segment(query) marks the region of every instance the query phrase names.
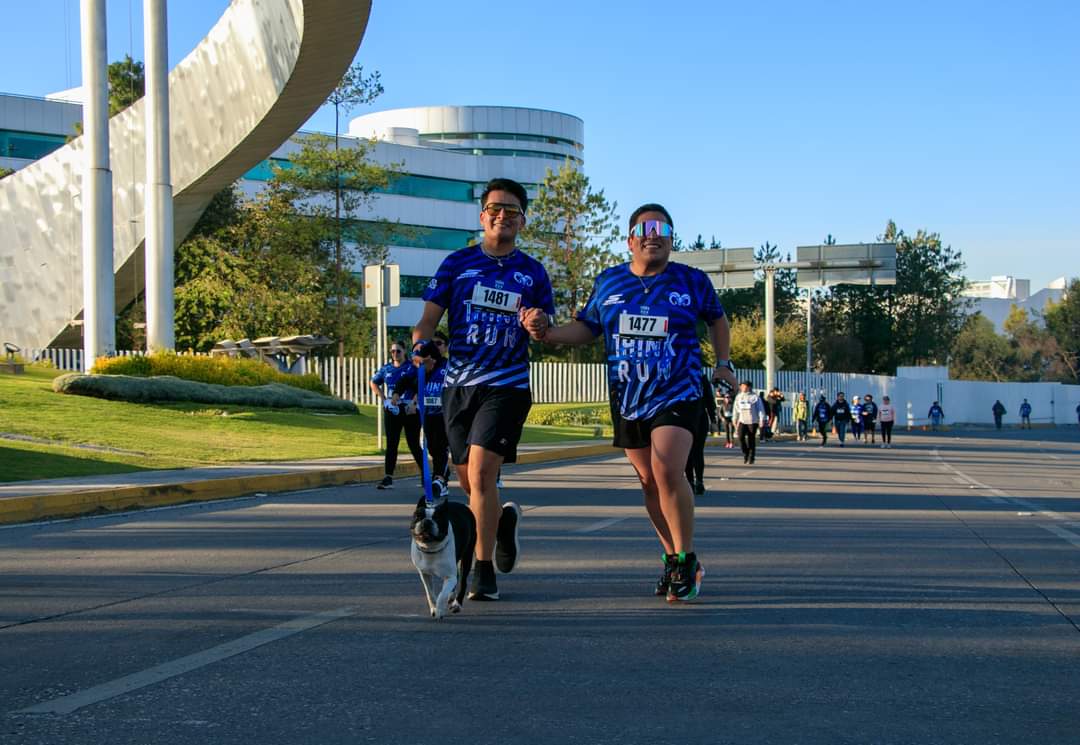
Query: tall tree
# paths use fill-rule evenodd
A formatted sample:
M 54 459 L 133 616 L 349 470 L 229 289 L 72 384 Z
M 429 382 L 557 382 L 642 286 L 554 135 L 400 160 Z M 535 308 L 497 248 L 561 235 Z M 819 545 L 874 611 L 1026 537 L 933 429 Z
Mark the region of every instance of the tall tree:
M 350 209 L 342 202 L 353 198 L 345 195 L 347 186 L 343 183 L 343 164 L 340 155 L 340 139 L 341 117 L 357 106 L 369 104 L 385 91 L 381 83 L 381 75 L 378 71 L 365 76 L 362 65 L 353 64 L 347 69 L 339 83 L 325 102 L 333 106 L 335 117 L 334 143 L 335 185 L 335 271 L 336 275 L 335 288 L 337 315 L 338 355 L 344 357 L 345 317 L 345 261 L 343 211 L 347 215 Z
M 1066 373 L 1063 382 L 1080 383 L 1080 279 L 1074 278 L 1069 283 L 1062 299 L 1058 302 L 1049 304 L 1043 314 L 1047 329 L 1056 341 L 1060 364 Z
M 966 283 L 962 273 L 964 266 L 960 252 L 943 244 L 938 234 L 920 230 L 910 237 L 889 220 L 880 241 L 897 243 L 897 281 L 895 286 L 869 286 L 837 285 L 822 299 L 815 331 L 815 343 L 826 369 L 887 373 L 904 364 L 945 364 L 954 340 L 965 319 L 968 300 L 961 295 Z M 862 354 L 855 359 L 839 359 L 829 356 L 829 350 L 837 347 L 836 341 L 847 338 L 862 347 Z
M 950 362 L 950 377 L 962 380 L 982 380 L 1002 382 L 1012 379 L 1015 362 L 1008 341 L 996 332 L 993 323 L 980 313 L 974 313 L 966 318 L 953 344 Z
M 0 166 L 0 180 L 13 173 L 14 173 L 14 170 Z
M 586 300 L 594 279 L 602 270 L 619 262 L 620 258 L 609 248 L 620 240 L 616 203 L 609 203 L 602 190 L 594 191 L 587 177 L 567 161 L 556 173 L 549 169 L 539 188 L 538 196 L 530 202 L 527 223 L 522 232 L 522 243 L 531 247 L 548 272 L 552 283 L 557 314 L 564 319 L 571 318 Z
M 263 209 L 274 212 L 286 204 L 292 205 L 293 219 L 305 223 L 316 248 L 308 255 L 319 269 L 327 296 L 325 302 L 327 317 L 333 321 L 323 327 L 337 340 L 339 354 L 344 354 L 346 346 L 352 349 L 365 349 L 370 345 L 365 337 L 373 330 L 370 313 L 364 314 L 362 306 L 362 280 L 353 269 L 385 260 L 392 227 L 386 220 L 369 218 L 370 209 L 378 192 L 385 190 L 398 173 L 396 165 L 384 166 L 374 162 L 370 156 L 375 144 L 366 140 L 356 140 L 342 147 L 327 135 L 311 134 L 295 138 L 300 148 L 290 156 L 289 168 L 274 168 L 274 174 L 259 202 Z

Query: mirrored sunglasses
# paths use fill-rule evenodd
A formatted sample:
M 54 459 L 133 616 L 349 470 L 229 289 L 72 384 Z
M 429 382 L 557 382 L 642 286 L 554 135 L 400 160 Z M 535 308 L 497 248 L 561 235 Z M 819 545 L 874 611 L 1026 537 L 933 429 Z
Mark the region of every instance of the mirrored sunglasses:
M 523 214 L 523 210 L 516 205 L 501 203 L 490 203 L 483 207 L 483 211 L 492 217 L 498 216 L 500 212 L 505 212 L 506 216 L 514 217 Z
M 634 225 L 630 231 L 630 235 L 636 237 L 671 237 L 673 234 L 673 227 L 668 223 L 661 220 L 645 220 Z

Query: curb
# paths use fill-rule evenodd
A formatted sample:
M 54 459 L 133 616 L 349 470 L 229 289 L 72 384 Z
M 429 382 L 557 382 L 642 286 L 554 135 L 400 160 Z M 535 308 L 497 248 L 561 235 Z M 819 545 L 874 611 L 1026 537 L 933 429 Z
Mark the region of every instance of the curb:
M 87 490 L 36 496 L 14 497 L 0 500 L 0 525 L 142 509 L 232 498 L 258 492 L 275 493 L 322 487 L 380 481 L 383 475 L 383 465 L 209 479 L 185 482 Z M 609 444 L 564 447 L 519 454 L 516 464 L 530 464 L 614 454 L 622 452 Z M 419 471 L 415 463 L 403 463 L 395 470 L 398 476 L 416 476 Z

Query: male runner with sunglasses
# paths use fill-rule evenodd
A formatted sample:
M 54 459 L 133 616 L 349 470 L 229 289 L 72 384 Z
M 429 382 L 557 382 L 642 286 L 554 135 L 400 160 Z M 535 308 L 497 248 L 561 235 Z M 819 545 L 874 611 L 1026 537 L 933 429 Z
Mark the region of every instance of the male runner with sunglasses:
M 489 181 L 481 197 L 482 242 L 457 250 L 445 259 L 423 294 L 425 309 L 413 332 L 413 342 L 431 339 L 443 314 L 449 312 L 450 355 L 443 392 L 443 408 L 452 460 L 477 522 L 476 568 L 468 596 L 474 600 L 496 600 L 499 596 L 492 558 L 502 573 L 511 572 L 518 558 L 517 527 L 521 512 L 515 503 L 500 504 L 496 482 L 501 464 L 516 460 L 516 448 L 531 404 L 528 352 L 529 336 L 521 326 L 520 313 L 523 307 L 538 308 L 549 315 L 554 313 L 551 283 L 541 263 L 516 248 L 516 238 L 524 223 L 528 199 L 524 187 L 508 178 Z
M 673 239 L 673 221 L 667 210 L 659 204 L 646 204 L 636 209 L 629 220 L 631 262 L 604 270 L 595 281 L 589 301 L 573 322 L 549 329 L 546 314 L 529 309 L 525 314 L 526 327 L 535 338 L 549 343 L 578 345 L 604 335 L 609 365 L 609 384 L 616 447 L 622 447 L 641 481 L 647 512 L 663 547 L 664 572 L 654 591 L 672 601 L 692 600 L 698 595 L 704 570 L 694 551 L 694 500 L 683 469 L 693 442 L 701 394 L 702 358 L 696 323 L 704 320 L 718 358 L 714 380 L 733 390 L 735 378 L 729 358 L 730 333 L 727 319 L 709 279 L 701 270 L 669 261 Z

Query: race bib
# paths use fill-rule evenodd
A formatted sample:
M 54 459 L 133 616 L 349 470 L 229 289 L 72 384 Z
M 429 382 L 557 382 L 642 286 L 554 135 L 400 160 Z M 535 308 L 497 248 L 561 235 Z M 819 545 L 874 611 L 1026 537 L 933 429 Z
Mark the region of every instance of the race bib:
M 510 314 L 516 313 L 521 305 L 521 294 L 504 289 L 496 289 L 477 283 L 474 287 L 471 301 L 473 306 Z
M 639 315 L 623 313 L 619 317 L 619 334 L 623 337 L 634 337 L 660 339 L 667 339 L 668 316 Z
M 442 401 L 440 396 L 424 396 L 424 400 L 423 398 L 425 408 L 441 407 Z

